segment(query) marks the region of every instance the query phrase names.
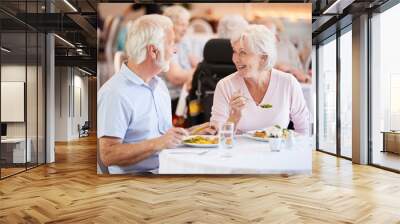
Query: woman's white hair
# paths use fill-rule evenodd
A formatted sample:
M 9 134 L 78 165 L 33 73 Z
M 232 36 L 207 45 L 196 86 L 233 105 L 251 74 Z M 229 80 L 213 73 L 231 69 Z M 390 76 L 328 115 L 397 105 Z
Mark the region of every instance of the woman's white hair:
M 231 39 L 236 33 L 240 32 L 245 29 L 248 25 L 248 23 L 246 19 L 245 19 L 240 15 L 227 15 L 220 19 L 220 20 L 218 24 L 217 33 L 218 37 L 220 38 Z
M 263 25 L 249 25 L 243 32 L 234 36 L 231 40 L 232 45 L 235 41 L 240 41 L 240 46 L 244 48 L 249 50 L 250 52 L 267 56 L 267 62 L 264 69 L 267 70 L 272 69 L 274 66 L 277 58 L 276 39 L 275 34 L 268 29 L 268 28 Z
M 189 21 L 191 17 L 191 15 L 189 11 L 183 7 L 178 5 L 173 5 L 175 6 L 172 6 L 165 8 L 163 15 L 168 17 L 175 23 L 179 21 Z
M 164 47 L 165 39 L 167 31 L 173 28 L 172 21 L 168 17 L 160 15 L 154 14 L 146 15 L 140 17 L 132 23 L 129 24 L 128 27 L 126 43 L 126 52 L 129 58 L 131 58 L 136 64 L 140 64 L 146 59 L 147 49 L 147 45 L 154 45 L 160 52 L 164 53 Z

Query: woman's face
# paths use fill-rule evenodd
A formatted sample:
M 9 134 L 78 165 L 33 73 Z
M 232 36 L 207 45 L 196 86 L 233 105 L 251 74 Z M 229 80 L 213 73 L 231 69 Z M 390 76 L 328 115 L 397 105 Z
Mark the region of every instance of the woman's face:
M 261 55 L 253 53 L 249 50 L 246 43 L 244 41 L 244 46 L 240 46 L 240 41 L 237 41 L 232 44 L 233 51 L 233 55 L 232 59 L 234 63 L 239 74 L 240 75 L 245 78 L 252 77 L 257 77 L 257 76 L 262 69 L 260 69 L 262 64 L 264 63 Z
M 187 29 L 188 29 L 189 21 L 184 20 L 180 21 L 174 22 L 175 42 L 175 43 L 179 43 L 183 37 L 186 33 Z

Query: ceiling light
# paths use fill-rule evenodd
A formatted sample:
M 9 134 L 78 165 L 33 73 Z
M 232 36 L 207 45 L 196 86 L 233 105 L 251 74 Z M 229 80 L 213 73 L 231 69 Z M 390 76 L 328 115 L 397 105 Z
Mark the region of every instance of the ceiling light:
M 89 75 L 93 75 L 87 71 L 82 69 L 78 67 L 78 71 L 79 70 L 84 73 Z
M 331 10 L 335 8 L 336 6 L 337 8 L 337 4 L 341 1 L 339 0 L 337 0 L 325 10 L 324 11 L 322 14 L 326 14 L 331 13 Z
M 75 45 L 74 45 L 65 39 L 56 34 L 53 35 L 55 36 L 62 41 L 68 45 L 74 48 L 75 48 Z
M 322 14 L 326 15 L 329 14 L 342 14 L 344 9 L 346 8 L 354 2 L 356 0 L 337 0 L 327 8 Z
M 73 11 L 78 12 L 78 10 L 69 2 L 67 1 L 69 0 L 64 0 L 64 1 Z
M 10 53 L 12 51 L 6 48 L 2 47 L 1 46 L 1 51 L 3 51 L 7 53 Z

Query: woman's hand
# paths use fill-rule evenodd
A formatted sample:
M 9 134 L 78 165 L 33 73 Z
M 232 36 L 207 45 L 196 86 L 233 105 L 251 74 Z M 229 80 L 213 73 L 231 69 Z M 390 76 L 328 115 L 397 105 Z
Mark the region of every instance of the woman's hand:
M 229 103 L 230 109 L 230 115 L 228 121 L 234 122 L 236 125 L 240 119 L 242 115 L 242 110 L 246 104 L 247 100 L 242 94 L 241 91 L 236 91 L 232 96 Z
M 213 135 L 217 134 L 217 126 L 214 124 L 210 122 L 207 122 L 202 124 L 194 126 L 193 126 L 190 128 L 188 130 L 191 136 L 192 135 L 196 135 L 202 134 Z

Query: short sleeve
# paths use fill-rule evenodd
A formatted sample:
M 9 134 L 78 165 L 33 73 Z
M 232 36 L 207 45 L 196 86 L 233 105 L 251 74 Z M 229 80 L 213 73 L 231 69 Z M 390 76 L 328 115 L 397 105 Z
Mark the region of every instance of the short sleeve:
M 122 139 L 124 139 L 126 133 L 133 113 L 133 109 L 123 97 L 122 95 L 111 91 L 107 91 L 109 92 L 104 92 L 99 96 L 97 110 L 98 110 L 97 133 L 99 138 L 104 136 L 115 137 Z

